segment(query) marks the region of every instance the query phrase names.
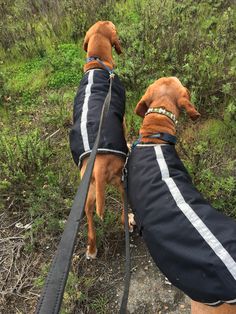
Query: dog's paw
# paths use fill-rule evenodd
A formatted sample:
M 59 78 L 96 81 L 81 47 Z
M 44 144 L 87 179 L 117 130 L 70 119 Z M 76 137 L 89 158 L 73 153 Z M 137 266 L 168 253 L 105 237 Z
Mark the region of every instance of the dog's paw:
M 86 255 L 86 259 L 89 260 L 95 259 L 97 255 L 97 247 L 94 253 L 90 253 L 89 249 L 89 245 L 87 248 Z
M 134 227 L 136 224 L 135 220 L 134 219 L 134 214 L 130 213 L 128 215 L 129 232 L 132 233 L 134 229 Z

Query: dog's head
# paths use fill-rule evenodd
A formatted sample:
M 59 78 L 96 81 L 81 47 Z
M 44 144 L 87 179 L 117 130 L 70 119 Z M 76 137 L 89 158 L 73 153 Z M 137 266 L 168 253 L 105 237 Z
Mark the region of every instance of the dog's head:
M 114 24 L 110 21 L 99 21 L 90 27 L 90 28 L 87 32 L 85 37 L 83 45 L 83 49 L 87 52 L 88 44 L 88 42 L 90 38 L 93 34 L 98 33 L 109 40 L 111 44 L 115 49 L 117 53 L 118 54 L 122 53 L 120 42 L 116 28 Z
M 137 105 L 135 109 L 135 113 L 140 116 L 144 118 L 146 112 L 150 106 L 155 107 L 160 107 L 165 106 L 166 102 L 169 107 L 165 109 L 172 111 L 178 118 L 180 110 L 184 108 L 189 116 L 192 120 L 196 120 L 201 114 L 196 110 L 194 106 L 190 101 L 190 93 L 187 88 L 183 86 L 179 80 L 175 77 L 164 77 L 159 79 L 149 86 L 146 92 Z

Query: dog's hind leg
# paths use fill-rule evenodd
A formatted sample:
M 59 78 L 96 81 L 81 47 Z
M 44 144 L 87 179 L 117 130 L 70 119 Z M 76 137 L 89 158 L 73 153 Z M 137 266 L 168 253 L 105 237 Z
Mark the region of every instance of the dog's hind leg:
M 96 198 L 95 193 L 95 183 L 93 179 L 91 181 L 89 190 L 86 203 L 85 212 L 87 217 L 88 227 L 88 244 L 86 254 L 86 258 L 89 259 L 95 259 L 97 254 L 96 239 L 96 235 L 93 218 L 93 214 L 95 205 Z
M 95 176 L 96 195 L 96 212 L 102 221 L 104 217 L 105 196 L 105 187 L 106 183 L 105 176 L 104 172 L 99 171 Z

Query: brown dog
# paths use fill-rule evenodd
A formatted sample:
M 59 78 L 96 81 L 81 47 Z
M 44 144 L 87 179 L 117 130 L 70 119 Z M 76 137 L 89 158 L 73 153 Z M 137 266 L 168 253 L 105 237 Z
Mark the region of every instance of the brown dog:
M 84 67 L 85 74 L 81 81 L 79 89 L 75 98 L 74 107 L 74 123 L 70 135 L 70 144 L 72 153 L 74 160 L 81 168 L 81 175 L 82 177 L 86 169 L 88 158 L 94 143 L 98 126 L 103 103 L 108 91 L 109 85 L 109 70 L 113 70 L 114 66 L 114 62 L 112 56 L 112 49 L 113 45 L 118 54 L 122 53 L 118 36 L 114 24 L 109 21 L 99 21 L 90 28 L 86 34 L 83 46 L 85 51 L 87 51 L 87 58 L 90 58 Z M 125 90 L 116 74 L 113 80 L 110 108 L 103 127 L 100 142 L 92 176 L 85 209 L 88 223 L 88 243 L 86 257 L 94 259 L 97 255 L 96 236 L 93 218 L 95 203 L 97 215 L 103 220 L 104 214 L 105 190 L 106 184 L 114 184 L 119 190 L 123 201 L 124 192 L 123 185 L 121 181 L 122 171 L 128 150 L 125 139 L 124 128 L 125 94 Z M 121 218 L 123 224 L 124 222 L 124 209 Z M 132 228 L 130 221 L 130 231 Z
M 196 120 L 200 115 L 194 107 L 190 102 L 190 94 L 188 90 L 184 87 L 176 77 L 170 77 L 168 78 L 162 78 L 154 82 L 153 84 L 149 86 L 146 92 L 137 105 L 135 109 L 135 113 L 142 117 L 144 117 L 147 111 L 150 106 L 154 108 L 164 108 L 168 111 L 173 113 L 178 120 L 181 109 L 185 109 L 187 113 L 192 120 Z M 170 134 L 175 135 L 175 126 L 171 120 L 164 115 L 149 114 L 145 118 L 141 129 L 139 134 L 143 137 L 143 142 L 150 142 L 150 140 L 145 137 L 156 132 L 166 132 Z M 153 143 L 163 143 L 164 141 L 157 139 L 153 139 Z
M 205 293 L 211 295 L 212 291 L 209 291 L 203 286 L 191 289 L 191 282 L 190 278 L 197 278 L 190 275 L 191 271 L 196 269 L 199 276 L 207 276 L 207 269 L 208 265 L 206 262 L 206 269 L 203 261 L 195 256 L 188 245 L 192 240 L 195 231 L 193 227 L 198 224 L 206 228 L 184 199 L 189 197 L 192 207 L 197 206 L 199 199 L 194 199 L 189 188 L 190 182 L 184 171 L 178 173 L 174 166 L 177 165 L 184 170 L 175 155 L 171 156 L 173 146 L 171 142 L 176 133 L 175 124 L 181 109 L 185 109 L 191 119 L 196 120 L 200 115 L 190 101 L 190 93 L 175 76 L 159 79 L 150 86 L 135 108 L 135 113 L 144 118 L 140 131 L 140 139 L 130 156 L 128 163 L 128 195 L 131 206 L 134 211 L 136 221 L 152 256 L 154 260 L 164 273 L 169 275 L 178 288 L 184 287 L 188 292 L 200 294 L 205 289 Z M 236 314 L 236 305 L 225 304 L 215 307 L 192 301 L 192 314 Z M 200 245 L 196 255 L 203 253 L 199 240 L 199 233 L 194 244 Z M 230 222 L 226 220 L 224 224 L 235 231 L 235 222 Z M 212 213 L 205 201 L 200 199 L 203 206 L 203 215 L 209 215 L 204 213 L 205 208 Z M 216 215 L 219 219 L 219 225 L 223 224 L 224 217 Z M 208 260 L 211 269 L 218 267 Z M 230 237 L 228 249 L 232 247 L 232 241 Z M 213 286 L 219 287 L 221 283 L 217 286 L 218 282 L 213 282 Z M 201 212 L 201 208 L 197 208 L 198 216 Z M 156 183 L 155 178 L 163 183 Z M 180 265 L 175 266 L 173 260 Z M 224 273 L 219 266 L 218 271 Z M 201 254 L 204 261 L 206 256 Z M 215 280 L 219 279 L 215 273 Z M 192 285 L 196 285 L 194 279 Z M 186 185 L 182 182 L 187 180 Z M 183 216 L 181 210 L 186 214 Z M 224 250 L 225 255 L 229 253 Z M 184 229 L 189 230 L 184 233 Z M 207 234 L 211 234 L 208 229 Z M 184 252 L 184 242 L 186 247 Z M 217 246 L 222 245 L 218 242 Z
M 122 53 L 120 42 L 117 33 L 115 25 L 109 21 L 99 21 L 92 26 L 87 32 L 84 41 L 83 45 L 83 49 L 87 52 L 87 57 L 95 56 L 100 58 L 110 69 L 113 69 L 115 65 L 113 60 L 112 53 L 112 47 L 114 47 L 118 55 Z M 90 69 L 97 68 L 104 68 L 98 61 L 95 60 L 85 64 L 84 69 L 85 72 Z

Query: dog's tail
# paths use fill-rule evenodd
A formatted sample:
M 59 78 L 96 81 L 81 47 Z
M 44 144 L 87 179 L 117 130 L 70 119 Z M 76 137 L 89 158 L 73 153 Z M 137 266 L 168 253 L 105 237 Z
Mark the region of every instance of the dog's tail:
M 105 188 L 104 179 L 102 175 L 98 175 L 100 176 L 96 176 L 95 182 L 96 186 L 96 212 L 98 216 L 99 216 L 102 221 L 104 217 L 105 195 Z

